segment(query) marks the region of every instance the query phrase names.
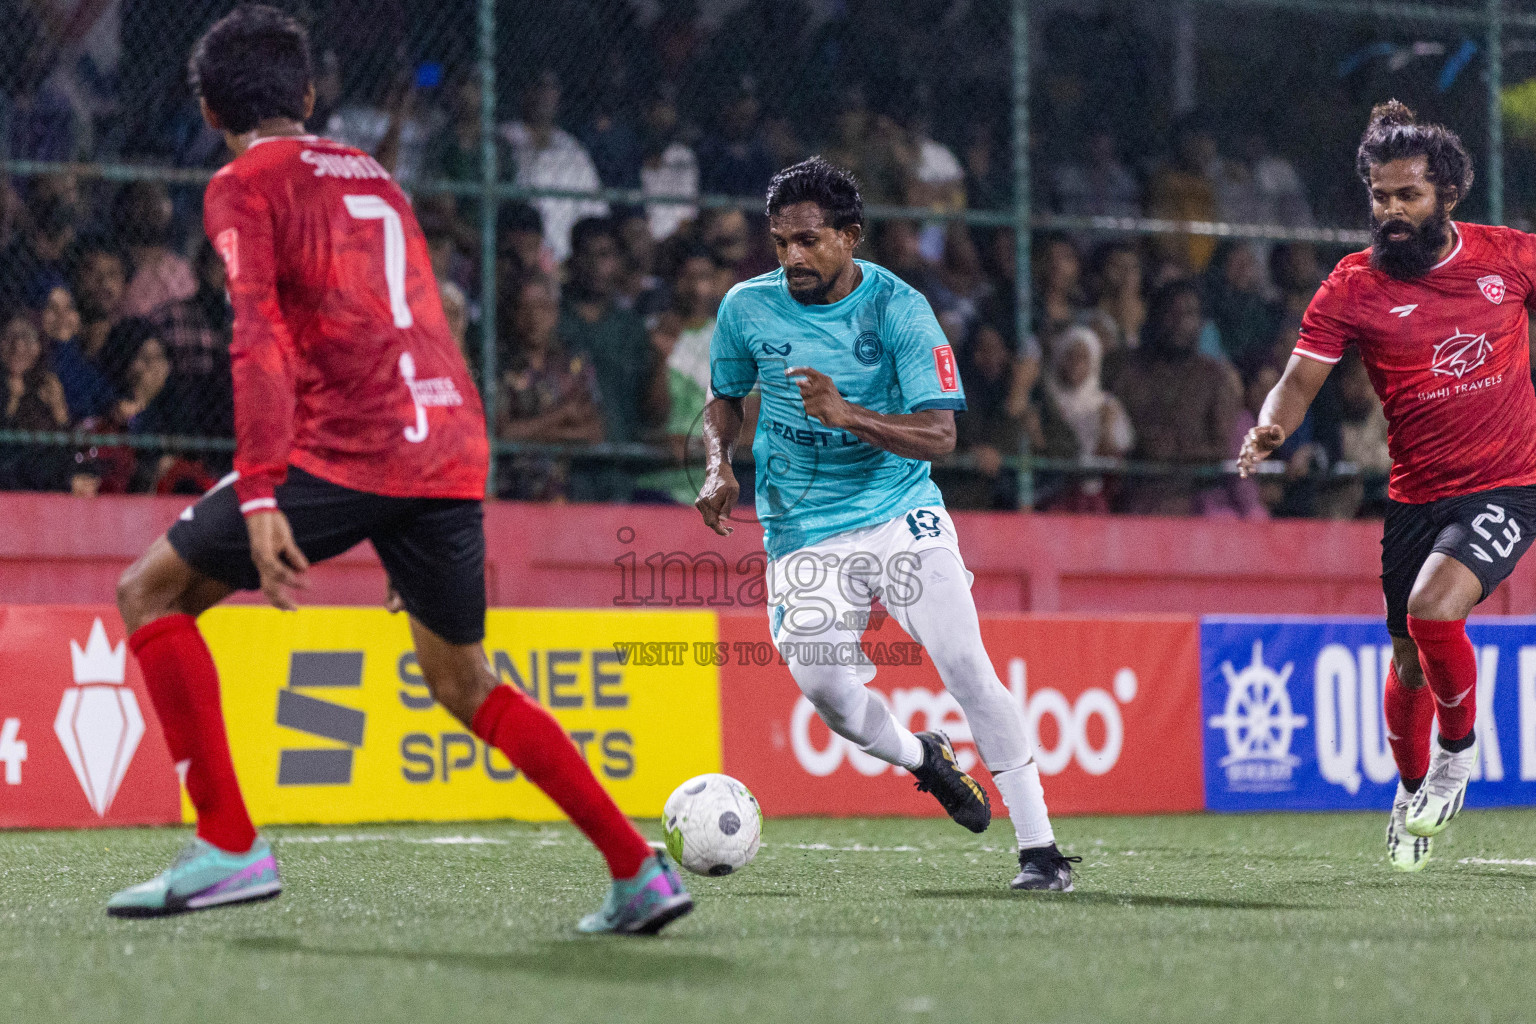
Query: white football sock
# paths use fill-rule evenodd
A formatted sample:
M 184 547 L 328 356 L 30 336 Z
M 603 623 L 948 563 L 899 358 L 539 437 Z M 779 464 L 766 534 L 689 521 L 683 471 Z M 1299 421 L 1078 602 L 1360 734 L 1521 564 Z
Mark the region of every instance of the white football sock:
M 1037 764 L 1032 762 L 1027 765 L 994 775 L 993 780 L 1004 800 L 1015 829 L 1019 849 L 1026 849 L 1054 844 L 1054 834 L 1049 818 Z

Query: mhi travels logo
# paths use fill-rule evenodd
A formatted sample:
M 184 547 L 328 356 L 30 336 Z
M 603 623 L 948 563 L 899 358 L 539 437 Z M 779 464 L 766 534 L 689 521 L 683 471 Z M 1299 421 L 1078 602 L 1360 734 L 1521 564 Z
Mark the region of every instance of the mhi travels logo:
M 1469 373 L 1483 366 L 1492 351 L 1492 345 L 1486 340 L 1486 333 L 1475 335 L 1458 330 L 1454 334 L 1435 346 L 1432 359 L 1432 372 L 1441 375 L 1452 376 L 1459 380 Z

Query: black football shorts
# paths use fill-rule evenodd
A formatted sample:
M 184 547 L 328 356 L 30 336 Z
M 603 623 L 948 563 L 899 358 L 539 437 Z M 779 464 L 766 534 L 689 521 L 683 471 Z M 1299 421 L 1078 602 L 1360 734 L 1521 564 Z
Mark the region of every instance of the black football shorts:
M 1499 488 L 1420 504 L 1391 501 L 1385 519 L 1382 547 L 1382 585 L 1386 601 L 1388 630 L 1393 637 L 1408 638 L 1407 611 L 1409 598 L 1421 568 L 1432 553 L 1441 551 L 1472 570 L 1482 584 L 1482 599 L 1486 599 L 1513 570 L 1536 536 L 1536 485 Z
M 278 507 L 288 518 L 297 545 L 312 564 L 342 554 L 364 540 L 370 540 L 409 613 L 438 636 L 457 645 L 483 641 L 486 604 L 484 567 L 485 549 L 482 503 L 476 500 L 437 498 L 398 498 L 351 490 L 290 466 L 286 481 L 275 490 Z M 171 546 L 194 569 L 237 590 L 260 589 L 260 576 L 251 558 L 247 528 L 232 486 L 225 480 L 184 512 L 166 535 Z

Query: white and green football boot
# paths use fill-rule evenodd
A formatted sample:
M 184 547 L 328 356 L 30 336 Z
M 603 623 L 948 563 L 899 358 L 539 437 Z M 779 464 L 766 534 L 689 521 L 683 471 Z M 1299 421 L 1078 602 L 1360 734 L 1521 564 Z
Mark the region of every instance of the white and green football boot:
M 1406 830 L 1416 836 L 1431 837 L 1443 832 L 1462 808 L 1469 780 L 1476 762 L 1477 746 L 1475 741 L 1470 747 L 1453 753 L 1436 743 L 1429 770 L 1419 790 L 1413 796 L 1405 823 Z
M 583 917 L 576 927 L 583 933 L 610 933 L 632 935 L 655 935 L 666 925 L 690 912 L 693 908 L 693 902 L 666 853 L 659 851 L 645 861 L 640 871 L 633 878 L 613 880 L 603 906 L 596 912 Z
M 1423 869 L 1430 858 L 1432 839 L 1408 833 L 1406 825 L 1410 805 L 1414 794 L 1407 791 L 1399 780 L 1386 832 L 1387 848 L 1390 863 L 1395 870 L 1402 872 L 1417 872 Z
M 223 905 L 273 898 L 282 890 L 277 863 L 267 840 L 258 836 L 250 850 L 244 853 L 229 853 L 198 838 L 194 839 L 179 852 L 170 867 L 152 879 L 119 891 L 108 902 L 108 915 L 119 917 L 147 917 L 171 915 Z

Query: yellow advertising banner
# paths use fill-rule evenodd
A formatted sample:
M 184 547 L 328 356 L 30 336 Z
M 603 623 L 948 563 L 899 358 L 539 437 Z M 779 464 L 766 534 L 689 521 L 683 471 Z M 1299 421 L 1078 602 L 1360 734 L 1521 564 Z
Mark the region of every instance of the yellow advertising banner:
M 306 608 L 291 614 L 268 608 L 227 607 L 211 610 L 199 620 L 220 672 L 225 714 L 236 767 L 255 823 L 341 823 L 511 818 L 535 821 L 559 819 L 559 810 L 503 758 L 432 701 L 415 659 L 406 618 L 380 609 Z M 667 795 L 686 778 L 722 767 L 718 669 L 709 657 L 695 656 L 717 642 L 717 619 L 711 612 L 494 610 L 487 613 L 487 655 L 497 676 L 527 693 L 555 715 L 623 811 L 634 816 L 659 817 Z

